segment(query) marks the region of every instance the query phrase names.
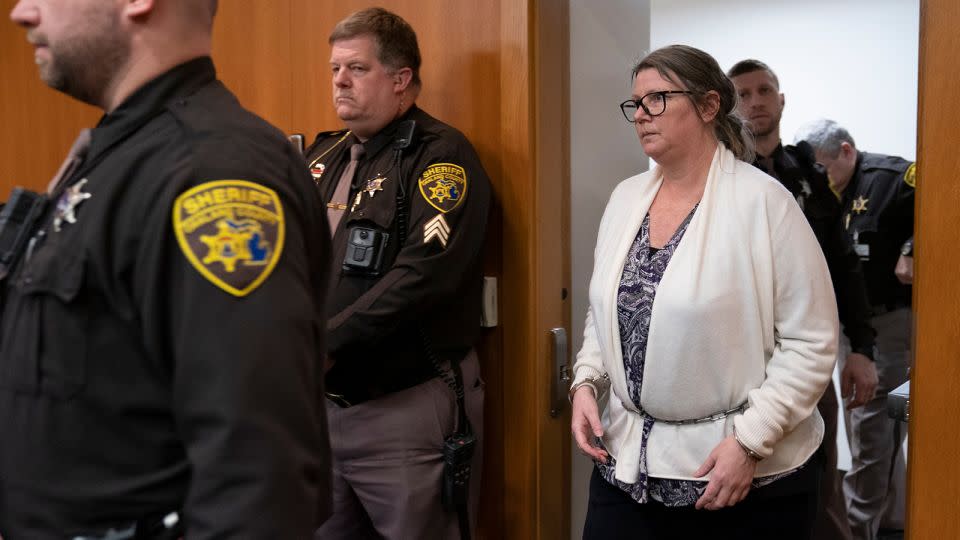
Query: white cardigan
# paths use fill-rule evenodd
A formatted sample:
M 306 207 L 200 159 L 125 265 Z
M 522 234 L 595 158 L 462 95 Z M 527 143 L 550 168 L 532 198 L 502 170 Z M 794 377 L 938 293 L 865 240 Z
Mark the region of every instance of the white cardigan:
M 799 206 L 789 192 L 776 181 L 736 157 L 720 143 L 711 165 L 703 197 L 658 286 L 650 323 L 641 395 L 642 408 L 655 418 L 673 420 L 700 418 L 735 407 L 747 399 L 750 407 L 743 413 L 709 423 L 679 426 L 655 422 L 647 444 L 647 473 L 653 477 L 689 480 L 717 444 L 735 430 L 742 443 L 766 458 L 758 464 L 757 477 L 788 471 L 804 463 L 818 447 L 823 437 L 823 421 L 815 407 L 832 374 L 837 347 L 838 319 L 834 293 L 823 254 Z M 610 401 L 603 414 L 605 448 L 617 459 L 616 479 L 629 483 L 637 482 L 643 420 L 628 396 L 617 317 L 617 293 L 626 255 L 663 180 L 659 166 L 624 181 L 613 192 L 599 227 L 583 344 L 574 367 L 574 383 L 607 373 L 611 381 Z

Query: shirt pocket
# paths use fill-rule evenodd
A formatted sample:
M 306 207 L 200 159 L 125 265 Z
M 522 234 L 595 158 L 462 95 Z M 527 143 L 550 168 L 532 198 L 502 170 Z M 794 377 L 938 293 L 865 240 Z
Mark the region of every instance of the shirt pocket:
M 355 209 L 347 214 L 346 219 L 349 225 L 371 226 L 390 233 L 396 214 L 396 198 L 394 189 L 387 189 L 387 182 L 384 182 L 384 191 L 375 193 L 375 197 L 371 197 L 367 191 L 360 191 L 360 200 Z M 407 200 L 407 213 L 409 217 L 409 200 Z M 388 181 L 395 184 L 396 180 L 392 178 Z
M 13 358 L 21 388 L 32 388 L 44 395 L 66 400 L 75 396 L 86 386 L 88 337 L 90 315 L 88 303 L 84 298 L 85 261 L 81 256 L 61 253 L 45 257 L 39 256 L 26 267 L 18 279 L 19 299 L 14 332 L 18 344 L 14 346 Z

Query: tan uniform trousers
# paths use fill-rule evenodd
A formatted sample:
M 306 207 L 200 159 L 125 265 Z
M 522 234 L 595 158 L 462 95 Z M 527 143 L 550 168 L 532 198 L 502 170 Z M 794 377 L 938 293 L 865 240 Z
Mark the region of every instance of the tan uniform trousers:
M 906 423 L 888 417 L 886 406 L 887 394 L 907 380 L 907 370 L 909 366 L 912 328 L 912 313 L 907 307 L 871 318 L 877 333 L 876 345 L 877 349 L 876 360 L 879 382 L 875 398 L 862 407 L 850 411 L 850 441 L 852 461 L 851 469 L 844 478 L 843 486 L 848 506 L 848 517 L 855 540 L 875 540 L 886 511 L 894 509 L 892 501 L 905 484 L 904 472 L 895 466 L 906 434 Z
M 388 540 L 456 540 L 460 538 L 457 515 L 444 509 L 441 503 L 443 464 L 442 450 L 444 439 L 455 431 L 457 416 L 457 403 L 452 389 L 439 377 L 416 386 L 347 408 L 342 408 L 328 401 L 327 406 L 333 462 L 333 514 L 316 533 L 315 540 L 359 540 L 384 538 Z M 480 378 L 477 354 L 472 350 L 461 363 L 463 375 L 467 413 L 478 441 L 473 460 L 470 499 L 470 521 L 475 525 L 480 483 L 484 384 Z

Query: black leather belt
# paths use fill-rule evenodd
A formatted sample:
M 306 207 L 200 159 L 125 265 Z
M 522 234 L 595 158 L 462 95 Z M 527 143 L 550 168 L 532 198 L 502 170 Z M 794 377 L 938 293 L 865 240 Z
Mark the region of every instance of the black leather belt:
M 164 515 L 146 518 L 114 527 L 102 533 L 70 536 L 71 540 L 178 540 L 183 537 L 185 528 L 178 512 L 171 512 Z
M 406 388 L 399 388 L 395 390 L 389 390 L 371 388 L 367 389 L 358 389 L 340 392 L 334 391 L 325 391 L 325 397 L 340 408 L 347 408 L 369 401 L 376 399 L 393 392 L 405 389 Z
M 342 389 L 335 386 L 329 388 L 324 392 L 327 399 L 341 408 L 347 408 L 391 394 L 411 388 L 436 378 L 438 374 L 431 372 L 426 373 L 415 373 L 404 380 L 394 380 L 389 385 Z

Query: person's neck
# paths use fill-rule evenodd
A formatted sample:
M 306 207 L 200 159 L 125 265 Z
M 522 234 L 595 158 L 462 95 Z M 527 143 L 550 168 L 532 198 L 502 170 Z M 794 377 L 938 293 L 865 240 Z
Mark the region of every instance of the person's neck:
M 352 126 L 348 123 L 346 127 L 353 133 L 359 142 L 364 143 L 378 134 L 394 122 L 403 117 L 415 105 L 412 103 L 397 107 L 399 108 L 396 116 L 373 130 L 366 130 L 361 127 L 358 129 L 357 125 Z
M 756 136 L 755 134 L 755 149 L 758 156 L 767 157 L 771 156 L 781 142 L 780 138 L 779 127 L 778 127 L 766 135 Z
M 705 186 L 708 173 L 717 149 L 718 144 L 716 140 L 709 140 L 694 145 L 695 150 L 679 159 L 673 161 L 669 164 L 661 164 L 664 182 L 661 191 L 665 188 L 670 192 L 699 197 Z
M 107 113 L 111 113 L 142 86 L 173 68 L 190 60 L 212 54 L 209 40 L 201 40 L 191 45 L 185 44 L 175 49 L 168 48 L 144 47 L 138 52 L 132 52 L 126 64 L 120 68 L 112 83 L 105 90 L 101 108 Z

